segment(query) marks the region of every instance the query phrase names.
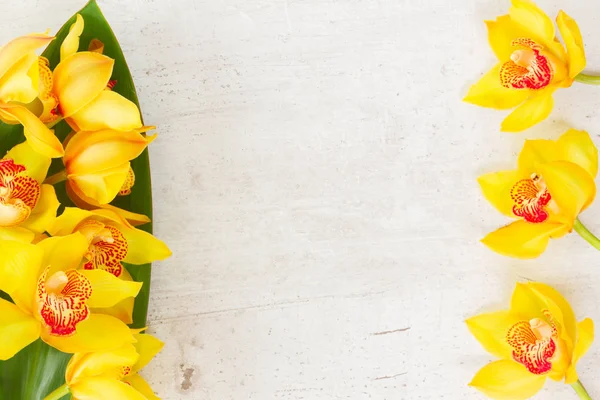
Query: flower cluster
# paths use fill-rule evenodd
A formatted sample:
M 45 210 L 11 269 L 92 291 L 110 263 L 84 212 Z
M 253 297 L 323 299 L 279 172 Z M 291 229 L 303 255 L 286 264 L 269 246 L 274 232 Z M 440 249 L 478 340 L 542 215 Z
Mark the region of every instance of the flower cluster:
M 594 200 L 596 193 L 595 179 L 598 172 L 598 150 L 587 132 L 571 129 L 555 140 L 526 140 L 518 157 L 516 168 L 482 175 L 478 179 L 483 195 L 499 212 L 512 219 L 511 223 L 488 234 L 481 241 L 490 249 L 504 256 L 526 259 L 540 257 L 551 239 L 563 237 L 574 230 L 599 250 L 600 242 L 577 218 Z M 516 285 L 508 310 L 482 314 L 466 321 L 469 330 L 487 351 L 500 359 L 483 367 L 473 378 L 471 385 L 493 399 L 527 399 L 538 392 L 548 378 L 571 385 L 582 399 L 590 399 L 577 374 L 576 364 L 591 346 L 594 336 L 594 324 L 589 318 L 577 323 L 572 307 L 554 288 L 541 283 L 529 282 Z M 487 23 L 489 42 L 499 62 L 471 88 L 464 100 L 480 106 L 501 109 L 515 109 L 502 121 L 501 130 L 511 132 L 522 131 L 542 121 L 551 113 L 553 106 L 552 94 L 556 89 L 570 87 L 574 81 L 599 84 L 600 78 L 583 74 L 586 62 L 582 37 L 577 23 L 561 10 L 555 20 L 563 42 L 557 38 L 553 21 L 531 0 L 513 0 L 509 13 Z
M 0 360 L 7 360 L 38 339 L 62 352 L 72 354 L 65 376 L 65 383 L 47 398 L 60 398 L 69 392 L 76 399 L 157 399 L 150 387 L 137 373 L 163 346 L 157 338 L 130 328 L 135 299 L 144 283 L 133 281 L 126 264 L 143 265 L 172 255 L 166 244 L 136 226 L 150 221 L 147 217 L 110 205 L 117 196 L 129 196 L 134 189 L 135 175 L 130 163 L 141 154 L 155 137 L 145 134 L 154 127 L 143 126 L 137 105 L 112 89 L 120 83 L 111 80 L 115 60 L 103 53 L 103 44 L 97 40 L 91 41 L 88 51 L 78 51 L 85 20 L 78 15 L 60 46 L 60 62 L 53 68 L 48 59 L 36 54 L 36 50 L 51 43 L 55 38 L 44 34 L 32 34 L 14 39 L 0 49 L 0 119 L 7 124 L 22 124 L 25 141 L 14 146 L 0 160 L 0 290 L 4 292 L 0 302 Z M 63 185 L 74 207 L 59 202 L 55 185 Z M 62 141 L 52 128 L 64 121 L 72 130 Z M 58 171 L 48 177 L 50 168 Z

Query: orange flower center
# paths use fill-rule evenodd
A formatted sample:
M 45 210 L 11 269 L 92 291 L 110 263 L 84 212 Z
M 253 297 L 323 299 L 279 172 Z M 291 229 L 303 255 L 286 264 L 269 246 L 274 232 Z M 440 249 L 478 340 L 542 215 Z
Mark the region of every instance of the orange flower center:
M 74 229 L 85 235 L 90 243 L 87 252 L 83 255 L 86 261 L 82 267 L 87 270 L 96 269 L 102 269 L 118 277 L 122 275 L 123 269 L 121 262 L 126 257 L 128 249 L 128 244 L 123 234 L 116 228 L 96 220 L 91 219 L 82 222 Z
M 549 55 L 543 52 L 543 47 L 532 40 L 527 38 L 517 38 L 510 45 L 521 48 L 512 53 L 510 57 L 510 61 L 505 62 L 500 69 L 500 79 L 503 87 L 516 89 L 531 89 L 535 90 L 544 88 L 552 81 L 554 74 L 553 66 Z
M 34 179 L 28 176 L 22 175 L 26 170 L 24 166 L 16 164 L 12 159 L 2 159 L 0 162 L 0 227 L 15 226 L 23 222 L 30 216 L 31 212 L 38 202 L 40 194 L 40 184 Z
M 551 202 L 551 196 L 543 179 L 536 174 L 532 174 L 531 179 L 523 179 L 517 182 L 511 189 L 510 195 L 514 203 L 512 211 L 516 216 L 523 217 L 527 222 L 539 223 L 545 221 L 549 215 L 545 208 Z
M 538 375 L 544 374 L 548 372 L 552 369 L 552 360 L 559 359 L 562 352 L 556 328 L 551 315 L 547 312 L 544 313 L 550 318 L 550 323 L 536 317 L 528 322 L 522 320 L 510 328 L 506 337 L 507 342 L 513 349 L 513 359 L 525 366 L 529 372 Z
M 47 279 L 47 277 L 50 267 L 47 267 L 38 281 L 37 294 L 37 299 L 39 314 L 44 323 L 49 329 L 51 334 L 59 336 L 70 336 L 75 332 L 77 324 L 86 319 L 89 315 L 89 310 L 86 304 L 92 293 L 92 289 L 91 284 L 85 276 L 74 270 L 70 270 L 65 272 L 61 271 L 57 272 Z

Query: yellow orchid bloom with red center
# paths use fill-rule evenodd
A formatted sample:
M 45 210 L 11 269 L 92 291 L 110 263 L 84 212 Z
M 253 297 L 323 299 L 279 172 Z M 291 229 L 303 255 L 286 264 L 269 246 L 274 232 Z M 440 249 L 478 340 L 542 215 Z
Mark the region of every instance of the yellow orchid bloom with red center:
M 104 130 L 92 132 L 79 131 L 67 143 L 63 160 L 66 170 L 67 185 L 71 191 L 84 197 L 92 198 L 100 204 L 106 204 L 112 201 L 122 189 L 128 178 L 130 169 L 130 161 L 139 156 L 149 143 L 155 139 L 156 135 L 149 137 L 141 134 L 154 127 L 146 127 L 142 129 L 123 132 L 112 130 Z
M 572 230 L 578 214 L 589 206 L 595 197 L 596 189 L 594 179 L 598 170 L 598 151 L 587 132 L 571 129 L 556 140 L 527 140 L 519 156 L 517 169 L 487 174 L 479 177 L 478 181 L 486 199 L 502 213 L 517 220 L 487 235 L 482 242 L 494 251 L 507 256 L 522 258 L 533 258 L 539 256 L 546 248 L 550 238 L 557 238 L 563 236 Z
M 91 312 L 91 308 L 108 308 L 126 298 L 136 296 L 141 287 L 141 283 L 123 281 L 102 270 L 79 270 L 83 257 L 89 246 L 88 240 L 80 232 L 67 236 L 44 239 L 36 245 L 14 241 L 0 241 L 0 289 L 9 295 L 15 304 L 0 298 L 0 360 L 8 359 L 38 338 L 61 351 L 68 353 L 110 350 L 131 344 L 135 340 L 126 324 L 115 317 Z
M 135 343 L 113 351 L 90 353 L 77 353 L 73 355 L 67 366 L 65 376 L 66 384 L 63 388 L 69 391 L 75 400 L 103 400 L 107 398 L 125 400 L 159 400 L 149 385 L 138 373 L 161 350 L 164 345 L 159 339 L 147 334 L 135 334 L 136 341 Z
M 158 260 L 163 260 L 172 254 L 168 247 L 162 242 L 149 233 L 135 228 L 122 217 L 110 210 L 99 210 L 89 211 L 71 207 L 67 207 L 48 229 L 49 233 L 54 236 L 64 236 L 76 232 L 82 233 L 87 239 L 89 244 L 88 250 L 85 255 L 84 269 L 104 269 L 119 278 L 124 270 L 121 262 L 137 265 L 146 264 Z
M 586 62 L 582 38 L 576 22 L 561 10 L 556 21 L 566 47 L 557 40 L 553 21 L 530 0 L 513 0 L 508 15 L 499 16 L 495 21 L 486 21 L 489 42 L 499 62 L 474 85 L 470 89 L 464 100 L 480 106 L 498 109 L 508 109 L 517 108 L 502 122 L 501 131 L 516 132 L 524 130 L 544 120 L 553 109 L 553 94 L 556 89 L 571 86 L 575 77 L 584 69 Z
M 572 308 L 559 292 L 547 285 L 540 283 L 519 283 L 513 293 L 509 310 L 483 314 L 466 320 L 469 330 L 487 351 L 500 359 L 485 366 L 477 373 L 470 384 L 491 398 L 496 399 L 528 399 L 542 388 L 547 378 L 573 385 L 578 391 L 582 389 L 576 370 L 576 364 L 589 348 L 594 339 L 594 323 L 589 317 L 577 323 Z
M 15 39 L 0 48 L 0 120 L 9 124 L 23 124 L 25 136 L 30 145 L 37 151 L 49 157 L 55 158 L 63 155 L 63 147 L 52 131 L 25 106 L 35 100 L 38 94 L 39 78 L 39 61 L 35 50 L 50 43 L 55 38 L 44 34 L 29 34 Z
M 27 141 L 12 148 L 3 159 L 0 159 L 0 233 L 4 239 L 8 238 L 30 242 L 34 239 L 35 234 L 43 233 L 55 219 L 59 204 L 53 186 L 41 183 L 45 178 L 51 162 L 50 158 L 35 152 Z
M 84 29 L 84 20 L 81 15 L 77 15 L 76 22 L 72 25 L 68 34 L 61 46 L 60 52 L 61 60 L 54 70 L 51 76 L 46 73 L 45 77 L 48 84 L 41 88 L 39 97 L 44 104 L 44 114 L 52 120 L 54 114 L 48 110 L 57 109 L 59 116 L 65 119 L 75 131 L 94 131 L 108 129 L 123 131 L 131 131 L 142 127 L 140 112 L 134 103 L 112 90 L 115 84 L 111 79 L 114 64 L 114 60 L 102 54 L 99 50 L 91 51 L 77 52 L 79 45 L 79 37 Z M 46 88 L 52 87 L 51 94 Z

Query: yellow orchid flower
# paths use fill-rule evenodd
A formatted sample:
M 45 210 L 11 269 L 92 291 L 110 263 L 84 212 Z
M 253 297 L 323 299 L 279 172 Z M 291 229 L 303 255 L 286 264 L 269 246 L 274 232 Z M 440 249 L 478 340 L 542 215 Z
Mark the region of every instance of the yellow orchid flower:
M 66 170 L 48 179 L 46 183 L 53 183 L 66 177 L 68 187 L 76 193 L 82 193 L 84 197 L 92 198 L 99 204 L 106 204 L 112 201 L 122 189 L 128 178 L 130 169 L 130 161 L 139 156 L 146 147 L 155 139 L 156 135 L 150 137 L 141 134 L 154 127 L 145 127 L 138 130 L 126 131 L 104 130 L 91 132 L 81 131 L 74 134 L 68 141 L 63 159 Z
M 570 232 L 575 227 L 580 233 L 582 225 L 576 219 L 579 213 L 589 206 L 595 197 L 596 189 L 594 179 L 598 170 L 598 152 L 587 132 L 570 129 L 557 140 L 527 140 L 519 156 L 517 169 L 486 174 L 477 178 L 484 196 L 499 211 L 507 216 L 518 220 L 487 235 L 482 242 L 494 251 L 507 256 L 522 258 L 533 258 L 539 256 L 546 248 L 550 238 L 558 238 Z
M 134 338 L 126 325 L 115 317 L 91 312 L 89 308 L 108 308 L 128 297 L 136 296 L 141 287 L 141 283 L 123 281 L 102 270 L 78 270 L 83 257 L 89 246 L 88 240 L 79 232 L 68 236 L 44 239 L 36 245 L 14 241 L 0 241 L 0 289 L 10 295 L 15 304 L 0 298 L 0 360 L 8 359 L 32 342 L 39 338 L 51 346 L 67 353 L 101 351 L 119 348 L 133 342 Z
M 43 233 L 55 219 L 59 204 L 53 186 L 41 183 L 45 178 L 51 162 L 50 158 L 35 152 L 27 141 L 12 148 L 3 159 L 0 159 L 0 239 L 10 239 L 31 242 L 36 234 Z
M 571 86 L 575 77 L 584 69 L 586 62 L 582 38 L 577 23 L 561 10 L 556 21 L 565 44 L 565 48 L 556 38 L 554 25 L 550 18 L 530 0 L 513 0 L 508 15 L 499 16 L 495 21 L 486 21 L 489 42 L 499 62 L 470 89 L 464 100 L 480 106 L 498 109 L 508 109 L 517 108 L 502 122 L 501 131 L 518 132 L 526 129 L 545 119 L 553 109 L 553 94 L 556 89 Z
M 147 334 L 135 334 L 136 342 L 112 351 L 88 353 L 77 353 L 73 355 L 66 368 L 65 377 L 66 384 L 57 389 L 44 400 L 52 400 L 59 399 L 70 392 L 74 400 L 103 400 L 108 398 L 123 400 L 160 400 L 154 393 L 149 384 L 137 373 L 161 350 L 164 345 L 159 339 Z
M 30 145 L 38 152 L 53 158 L 63 156 L 63 147 L 52 131 L 31 112 L 25 105 L 33 102 L 37 98 L 39 82 L 39 61 L 35 50 L 50 43 L 54 37 L 43 34 L 29 34 L 15 39 L 0 48 L 0 120 L 9 124 L 23 124 L 25 136 Z
M 469 330 L 487 351 L 500 359 L 485 366 L 477 373 L 470 384 L 492 399 L 528 399 L 542 388 L 547 378 L 573 385 L 578 393 L 586 391 L 578 380 L 576 364 L 589 348 L 594 339 L 594 325 L 592 320 L 587 318 L 578 323 L 569 304 L 558 291 L 545 284 L 533 283 L 517 284 L 513 293 L 509 310 L 483 314 L 471 318 L 466 321 Z
M 162 260 L 172 255 L 168 247 L 161 241 L 149 233 L 135 228 L 122 217 L 110 210 L 99 210 L 89 211 L 71 207 L 67 207 L 48 229 L 49 233 L 54 236 L 63 236 L 78 232 L 82 233 L 88 240 L 89 244 L 88 250 L 85 255 L 84 269 L 103 269 L 119 278 L 124 270 L 121 262 L 137 265 L 146 264 L 158 260 Z
M 83 268 L 88 270 L 102 269 L 126 281 L 132 281 L 131 276 L 121 262 L 138 265 L 168 258 L 172 253 L 164 243 L 145 231 L 134 228 L 128 221 L 113 211 L 100 209 L 101 210 L 90 211 L 67 207 L 63 212 L 47 230 L 52 236 L 64 236 L 72 233 L 79 232 L 87 238 L 89 245 L 88 249 L 84 256 Z M 113 315 L 128 324 L 132 323 L 132 315 L 134 304 L 134 297 L 128 297 L 110 308 L 98 310 L 104 314 Z
M 45 86 L 44 91 L 40 91 L 40 98 L 44 104 L 45 115 L 52 117 L 47 111 L 57 107 L 58 114 L 67 121 L 72 128 L 77 131 L 94 131 L 107 129 L 123 131 L 131 131 L 142 127 L 140 112 L 134 103 L 112 90 L 116 82 L 110 80 L 114 64 L 114 60 L 102 54 L 98 50 L 82 52 L 77 52 L 79 45 L 79 38 L 84 29 L 84 19 L 78 14 L 76 20 L 60 48 L 61 60 L 54 70 L 52 76 L 45 74 L 46 79 L 51 79 L 51 84 Z M 52 88 L 52 96 L 48 96 L 47 86 Z

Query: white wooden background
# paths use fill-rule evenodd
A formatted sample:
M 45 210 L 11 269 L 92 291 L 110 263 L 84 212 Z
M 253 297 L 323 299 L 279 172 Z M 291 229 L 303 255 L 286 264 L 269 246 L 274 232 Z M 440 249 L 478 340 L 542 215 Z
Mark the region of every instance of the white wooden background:
M 558 93 L 552 118 L 524 134 L 504 134 L 497 131 L 504 113 L 479 108 L 460 102 L 467 89 L 494 61 L 483 22 L 507 11 L 509 0 L 104 0 L 99 2 L 120 40 L 136 81 L 146 121 L 159 127 L 160 138 L 151 146 L 156 234 L 170 244 L 175 256 L 155 266 L 149 320 L 152 331 L 167 342 L 164 350 L 144 373 L 163 400 L 350 400 L 483 399 L 467 385 L 474 373 L 491 359 L 469 334 L 462 320 L 477 313 L 506 307 L 515 280 L 534 279 L 553 284 L 571 300 L 578 317 L 600 320 L 600 255 L 575 234 L 551 243 L 547 252 L 535 261 L 518 261 L 495 255 L 477 241 L 484 235 L 507 221 L 481 198 L 475 179 L 479 173 L 512 167 L 524 138 L 556 137 L 569 127 L 589 130 L 600 145 L 600 87 L 578 85 Z M 32 31 L 55 30 L 83 4 L 83 0 L 8 0 L 0 2 L 0 41 Z M 554 16 L 562 5 L 579 23 L 585 39 L 589 68 L 600 68 L 600 10 L 594 0 L 539 0 L 539 5 Z M 594 397 L 600 398 L 600 345 L 595 345 L 579 365 L 580 376 Z M 549 383 L 537 399 L 575 399 L 570 387 Z M 581 218 L 600 234 L 600 204 L 594 204 Z

